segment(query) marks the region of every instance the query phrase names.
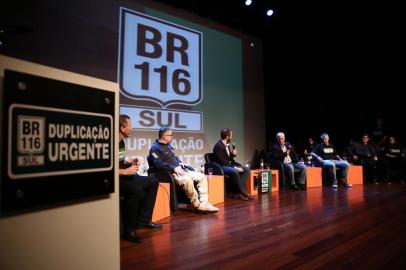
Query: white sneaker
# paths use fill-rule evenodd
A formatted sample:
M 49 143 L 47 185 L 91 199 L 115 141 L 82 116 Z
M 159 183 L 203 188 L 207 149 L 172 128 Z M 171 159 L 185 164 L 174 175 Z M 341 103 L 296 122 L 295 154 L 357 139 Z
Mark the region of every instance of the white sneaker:
M 352 187 L 352 184 L 347 182 L 346 181 L 343 185 L 343 187 Z
M 201 203 L 197 209 L 197 210 L 207 212 L 216 212 L 220 209 L 212 205 L 208 202 L 203 202 L 205 203 Z

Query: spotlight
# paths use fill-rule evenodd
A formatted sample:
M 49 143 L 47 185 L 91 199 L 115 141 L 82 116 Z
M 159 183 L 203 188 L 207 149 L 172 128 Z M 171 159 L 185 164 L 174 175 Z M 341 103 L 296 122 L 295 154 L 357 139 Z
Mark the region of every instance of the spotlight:
M 248 6 L 252 4 L 252 0 L 246 0 L 245 3 L 246 6 Z
M 266 14 L 268 15 L 266 16 L 272 16 L 274 12 L 272 9 L 269 9 Z

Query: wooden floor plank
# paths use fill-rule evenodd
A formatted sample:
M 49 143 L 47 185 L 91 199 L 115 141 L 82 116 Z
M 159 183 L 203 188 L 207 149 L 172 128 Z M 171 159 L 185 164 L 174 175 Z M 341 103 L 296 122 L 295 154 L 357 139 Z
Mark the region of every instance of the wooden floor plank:
M 219 213 L 203 215 L 192 212 L 180 211 L 168 219 L 163 220 L 164 226 L 163 231 L 139 231 L 139 235 L 145 240 L 142 244 L 134 244 L 121 240 L 121 265 L 123 270 L 132 269 L 381 269 L 388 266 L 392 269 L 406 269 L 406 187 L 399 185 L 381 185 L 356 185 L 350 189 L 311 188 L 306 191 L 299 192 L 287 190 L 262 195 L 256 200 L 247 202 L 227 199 L 221 204 Z

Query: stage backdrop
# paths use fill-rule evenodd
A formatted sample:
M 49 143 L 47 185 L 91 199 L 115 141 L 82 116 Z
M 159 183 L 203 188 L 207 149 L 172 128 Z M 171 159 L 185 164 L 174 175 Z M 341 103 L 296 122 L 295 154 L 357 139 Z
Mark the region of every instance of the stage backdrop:
M 204 163 L 203 153 L 212 151 L 213 146 L 219 138 L 221 128 L 228 127 L 232 129 L 238 154 L 237 160 L 243 163 L 250 163 L 255 149 L 261 149 L 265 143 L 262 61 L 262 47 L 260 41 L 206 19 L 151 1 L 84 1 L 74 0 L 64 3 L 48 0 L 36 1 L 23 6 L 7 0 L 0 12 L 2 25 L 11 30 L 1 36 L 0 53 L 34 62 L 116 82 L 120 85 L 120 113 L 128 114 L 132 118 L 133 128 L 131 137 L 126 140 L 129 158 L 137 157 L 145 163 L 149 149 L 157 137 L 160 126 L 170 126 L 174 131 L 173 147 L 183 161 L 197 167 Z

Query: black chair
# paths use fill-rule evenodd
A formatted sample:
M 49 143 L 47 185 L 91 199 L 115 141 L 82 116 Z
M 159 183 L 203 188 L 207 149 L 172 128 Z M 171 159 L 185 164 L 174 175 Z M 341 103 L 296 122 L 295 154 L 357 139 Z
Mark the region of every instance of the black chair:
M 167 170 L 157 169 L 153 167 L 153 163 L 150 157 L 148 155 L 147 159 L 149 167 L 148 171 L 148 175 L 155 176 L 159 181 L 160 182 L 169 183 L 170 185 L 170 208 L 172 212 L 174 212 L 178 210 L 184 205 L 189 204 L 190 202 L 182 188 L 176 184 L 175 179 L 174 179 L 170 170 Z M 189 170 L 195 170 L 191 167 L 188 167 Z
M 213 153 L 206 153 L 204 154 L 205 162 L 204 169 L 206 176 L 208 173 L 208 169 L 211 168 L 213 172 L 213 175 L 223 175 L 225 184 L 224 187 L 225 187 L 225 191 L 226 197 L 229 193 L 233 193 L 232 190 L 232 189 L 229 183 L 229 176 L 224 174 L 224 172 L 221 165 L 218 163 L 216 161 L 215 157 Z
M 172 212 L 174 212 L 178 210 L 178 204 L 176 186 L 177 186 L 175 181 L 170 171 L 168 170 L 160 170 L 153 167 L 153 163 L 150 156 L 147 157 L 148 166 L 149 164 L 148 175 L 150 175 L 156 177 L 159 181 L 160 182 L 169 183 L 170 185 L 170 208 Z
M 215 161 L 215 158 L 213 153 L 208 153 L 204 154 L 205 162 L 206 162 L 204 165 L 204 171 L 207 176 L 208 172 L 208 169 L 211 168 L 213 172 L 213 175 L 224 175 L 224 172 L 221 165 Z
M 266 159 L 269 164 L 270 168 L 274 170 L 278 170 L 279 178 L 279 187 L 286 187 L 286 182 L 285 178 L 284 167 L 283 162 L 276 160 L 271 159 L 271 156 L 269 152 Z

